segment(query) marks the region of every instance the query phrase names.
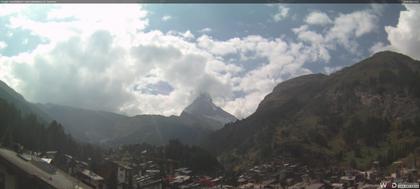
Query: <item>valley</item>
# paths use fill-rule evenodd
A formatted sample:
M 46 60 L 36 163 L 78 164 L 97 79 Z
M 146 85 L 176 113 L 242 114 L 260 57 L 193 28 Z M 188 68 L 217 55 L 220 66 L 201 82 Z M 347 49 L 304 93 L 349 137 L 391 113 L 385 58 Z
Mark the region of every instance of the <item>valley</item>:
M 54 104 L 35 104 L 27 101 L 19 94 L 2 82 L 0 90 L 1 147 L 33 159 L 47 159 L 54 166 L 92 187 L 107 186 L 111 188 L 273 188 L 378 188 L 380 183 L 390 183 L 397 179 L 410 183 L 417 183 L 420 160 L 420 62 L 402 54 L 384 50 L 360 62 L 331 74 L 312 74 L 300 76 L 280 83 L 260 102 L 255 112 L 243 119 L 238 119 L 214 104 L 210 95 L 204 93 L 199 95 L 182 112 L 179 116 L 145 115 L 128 116 L 111 112 L 90 110 Z M 120 180 L 120 173 L 125 176 Z

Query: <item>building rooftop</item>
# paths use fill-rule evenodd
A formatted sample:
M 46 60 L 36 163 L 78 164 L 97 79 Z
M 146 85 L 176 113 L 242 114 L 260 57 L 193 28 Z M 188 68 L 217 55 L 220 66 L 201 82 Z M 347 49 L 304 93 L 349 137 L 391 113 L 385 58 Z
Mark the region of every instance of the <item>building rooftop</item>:
M 100 181 L 100 180 L 104 180 L 102 177 L 91 171 L 87 169 L 84 169 L 81 173 L 86 176 L 93 180 Z
M 133 169 L 128 165 L 127 164 L 127 163 L 119 161 L 113 161 L 114 163 L 121 167 L 125 169 L 129 170 Z
M 60 170 L 56 169 L 58 170 L 52 172 L 48 172 L 39 167 L 35 165 L 35 160 L 28 160 L 29 156 L 24 159 L 18 156 L 16 152 L 2 148 L 0 148 L 0 160 L 6 161 L 11 164 L 15 167 L 23 171 L 29 175 L 32 175 L 37 178 L 51 186 L 55 188 L 64 189 L 92 189 L 90 187 Z

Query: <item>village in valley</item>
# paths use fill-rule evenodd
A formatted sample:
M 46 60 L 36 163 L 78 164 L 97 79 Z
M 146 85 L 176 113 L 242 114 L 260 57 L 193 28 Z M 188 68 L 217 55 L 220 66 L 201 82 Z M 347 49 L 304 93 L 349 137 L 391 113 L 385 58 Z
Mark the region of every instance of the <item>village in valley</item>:
M 398 189 L 420 189 L 420 0 L 216 0 L 0 0 L 0 189 Z
M 194 170 L 183 163 L 166 157 L 165 149 L 160 147 L 153 147 L 146 145 L 132 145 L 117 148 L 109 151 L 101 162 L 81 161 L 69 155 L 54 151 L 49 151 L 41 153 L 27 151 L 21 146 L 14 151 L 2 148 L 0 152 L 1 165 L 8 168 L 15 176 L 24 178 L 27 185 L 45 183 L 40 186 L 51 186 L 62 188 L 68 184 L 82 188 L 107 189 L 115 188 L 120 189 L 156 189 L 169 188 L 173 189 L 202 188 L 212 189 L 221 188 L 262 189 L 296 189 L 307 188 L 311 189 L 332 188 L 362 188 L 366 189 L 383 188 L 392 188 L 392 183 L 404 183 L 413 188 L 419 187 L 420 178 L 417 170 L 418 162 L 414 155 L 412 160 L 407 162 L 397 161 L 392 164 L 388 171 L 381 167 L 378 161 L 373 161 L 369 170 L 360 170 L 348 168 L 332 167 L 313 169 L 286 158 L 275 158 L 271 161 L 256 165 L 244 171 L 234 173 L 225 171 L 222 167 L 208 171 Z

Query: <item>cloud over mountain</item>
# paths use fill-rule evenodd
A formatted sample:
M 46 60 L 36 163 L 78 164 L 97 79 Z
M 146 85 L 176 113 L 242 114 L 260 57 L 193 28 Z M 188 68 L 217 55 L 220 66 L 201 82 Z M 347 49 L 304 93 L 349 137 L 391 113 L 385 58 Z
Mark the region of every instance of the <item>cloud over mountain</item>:
M 329 64 L 338 48 L 342 48 L 354 55 L 362 54 L 358 41 L 365 36 L 376 32 L 379 16 L 373 8 L 358 10 L 346 13 L 334 13 L 318 11 L 305 12 L 299 21 L 300 25 L 290 30 L 291 36 L 280 34 L 269 36 L 261 34 L 249 34 L 232 37 L 218 37 L 217 32 L 221 30 L 210 25 L 193 27 L 183 30 L 171 30 L 155 29 L 156 22 L 150 21 L 156 13 L 140 5 L 53 5 L 49 6 L 27 5 L 23 6 L 11 5 L 1 5 L 0 14 L 4 23 L 4 34 L 10 33 L 15 44 L 5 41 L 0 53 L 0 79 L 6 82 L 30 100 L 36 102 L 45 102 L 125 113 L 130 115 L 147 114 L 177 115 L 201 93 L 209 93 L 214 99 L 214 103 L 239 118 L 243 118 L 255 111 L 257 104 L 266 94 L 270 93 L 276 84 L 287 79 L 312 72 L 311 66 L 318 65 L 323 70 L 336 70 L 342 66 Z M 407 13 L 401 12 L 400 24 L 395 27 L 391 26 L 387 29 L 390 42 L 397 48 L 404 50 L 401 43 L 416 42 L 416 36 L 412 33 L 413 40 L 397 40 L 397 34 L 405 32 L 404 28 L 416 27 L 413 7 Z M 25 32 L 40 39 L 33 49 L 5 56 L 2 52 L 16 46 L 18 41 L 32 42 L 31 38 L 17 34 Z M 278 14 L 284 24 L 291 12 L 298 14 L 292 5 L 285 7 L 274 7 L 274 12 L 267 14 L 264 20 L 272 20 L 271 16 Z M 180 15 L 170 14 L 174 19 L 163 23 L 162 18 L 168 14 L 156 15 L 158 22 L 167 24 L 180 20 Z M 382 46 L 376 45 L 375 49 L 388 45 L 382 42 Z M 403 25 L 402 19 L 409 20 Z M 98 10 L 92 15 L 92 9 Z
M 388 39 L 391 45 L 390 49 L 401 51 L 399 52 L 405 53 L 415 58 L 420 59 L 420 55 L 417 50 L 420 49 L 420 6 L 417 4 L 407 4 L 403 6 L 405 6 L 406 10 L 400 12 L 400 14 L 397 26 L 386 26 L 385 29 L 388 34 Z

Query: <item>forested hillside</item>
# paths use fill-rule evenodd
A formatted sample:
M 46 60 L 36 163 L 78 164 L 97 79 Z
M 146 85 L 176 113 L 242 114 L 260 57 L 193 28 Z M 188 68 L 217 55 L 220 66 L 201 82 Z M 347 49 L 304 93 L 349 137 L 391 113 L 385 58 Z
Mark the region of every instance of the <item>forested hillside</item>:
M 275 157 L 289 157 L 306 164 L 314 166 L 341 165 L 362 168 L 368 167 L 372 161 L 378 160 L 383 165 L 387 165 L 414 152 L 420 144 L 420 62 L 398 53 L 390 52 L 381 52 L 354 65 L 330 75 L 315 74 L 298 77 L 284 82 L 275 87 L 272 93 L 265 97 L 254 114 L 243 120 L 228 125 L 211 135 L 204 146 L 219 154 L 220 158 L 224 163 L 238 169 Z
M 24 147 L 24 149 L 38 152 L 53 151 L 57 151 L 64 154 L 69 154 L 84 160 L 88 159 L 89 157 L 94 158 L 100 158 L 101 153 L 99 149 L 90 145 L 77 143 L 72 137 L 64 132 L 63 126 L 55 121 L 46 124 L 33 114 L 24 114 L 13 105 L 0 98 L 0 142 L 3 147 L 14 148 L 20 145 Z

